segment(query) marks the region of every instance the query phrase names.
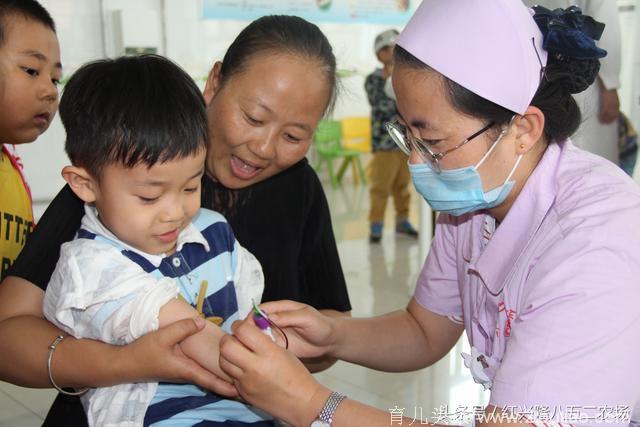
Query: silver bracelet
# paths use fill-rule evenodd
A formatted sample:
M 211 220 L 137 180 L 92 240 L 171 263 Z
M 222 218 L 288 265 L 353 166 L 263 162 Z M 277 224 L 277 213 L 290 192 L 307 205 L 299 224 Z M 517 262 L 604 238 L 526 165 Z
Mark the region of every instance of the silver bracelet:
M 337 409 L 340 404 L 347 396 L 335 391 L 333 391 L 330 396 L 327 400 L 323 408 L 320 413 L 318 418 L 329 423 L 331 425 L 335 413 Z
M 58 335 L 49 347 L 47 362 L 48 375 L 50 382 L 56 390 L 63 394 L 73 396 L 78 396 L 82 395 L 87 392 L 90 388 L 85 388 L 81 390 L 73 392 L 67 391 L 58 386 L 55 382 L 53 378 L 52 371 L 52 357 L 55 350 L 57 346 L 65 337 L 64 335 Z

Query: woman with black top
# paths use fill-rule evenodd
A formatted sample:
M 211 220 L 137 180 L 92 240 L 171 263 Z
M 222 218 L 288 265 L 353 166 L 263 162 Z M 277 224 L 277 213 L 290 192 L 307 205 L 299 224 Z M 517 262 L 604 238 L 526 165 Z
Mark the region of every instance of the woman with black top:
M 270 16 L 258 19 L 245 28 L 231 45 L 222 62 L 217 62 L 210 73 L 204 93 L 208 105 L 209 143 L 205 175 L 202 181 L 202 206 L 222 212 L 231 224 L 237 239 L 261 261 L 265 277 L 264 300 L 294 299 L 316 307 L 331 315 L 347 315 L 351 308 L 333 234 L 327 202 L 318 178 L 305 158 L 319 120 L 334 104 L 336 93 L 335 57 L 326 38 L 317 27 L 300 18 L 289 16 Z M 49 346 L 61 332 L 42 318 L 42 298 L 58 258 L 60 244 L 73 238 L 84 212 L 82 203 L 66 186 L 51 203 L 0 289 L 0 379 L 28 387 L 50 387 L 47 365 Z M 57 345 L 51 367 L 57 385 L 65 387 L 104 386 L 121 383 L 151 380 L 190 382 L 226 395 L 237 395 L 235 388 L 214 376 L 180 353 L 176 344 L 199 329 L 195 322 L 186 320 L 149 334 L 127 346 L 117 347 L 98 342 L 67 337 Z M 48 416 L 45 425 L 84 425 L 86 421 L 78 399 L 60 394 Z M 330 367 L 332 359 L 306 360 L 311 372 Z

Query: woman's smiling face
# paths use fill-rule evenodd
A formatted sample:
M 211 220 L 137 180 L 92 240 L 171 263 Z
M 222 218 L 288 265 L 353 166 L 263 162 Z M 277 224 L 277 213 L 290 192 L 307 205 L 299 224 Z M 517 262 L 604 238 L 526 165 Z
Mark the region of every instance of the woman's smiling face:
M 208 105 L 209 141 L 206 166 L 208 173 L 226 187 L 235 189 L 247 187 L 275 175 L 300 161 L 306 154 L 311 144 L 316 127 L 323 115 L 331 96 L 331 87 L 317 60 L 294 54 L 270 54 L 266 52 L 250 59 L 242 70 L 223 80 L 220 73 L 221 63 L 215 65 L 208 80 L 204 94 Z

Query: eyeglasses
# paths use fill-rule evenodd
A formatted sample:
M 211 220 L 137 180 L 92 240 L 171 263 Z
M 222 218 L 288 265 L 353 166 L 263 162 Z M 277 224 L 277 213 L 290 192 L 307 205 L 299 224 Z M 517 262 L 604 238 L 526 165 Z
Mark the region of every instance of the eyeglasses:
M 429 161 L 436 173 L 441 173 L 441 168 L 439 163 L 442 158 L 449 153 L 460 148 L 492 127 L 495 123 L 491 122 L 480 130 L 472 135 L 456 146 L 441 152 L 436 153 L 430 150 L 425 141 L 412 135 L 408 127 L 396 121 L 385 123 L 385 127 L 390 136 L 400 149 L 408 156 L 411 154 L 411 150 L 414 149 L 423 161 Z

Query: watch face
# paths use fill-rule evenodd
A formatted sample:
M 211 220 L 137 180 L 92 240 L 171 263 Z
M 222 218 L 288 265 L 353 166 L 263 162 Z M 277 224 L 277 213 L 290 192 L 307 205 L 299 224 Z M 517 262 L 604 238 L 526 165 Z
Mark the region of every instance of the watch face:
M 317 419 L 316 420 L 312 422 L 310 427 L 330 427 L 330 424 L 324 421 Z

